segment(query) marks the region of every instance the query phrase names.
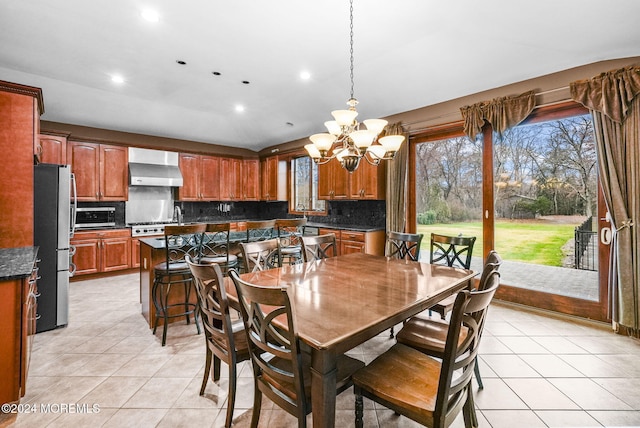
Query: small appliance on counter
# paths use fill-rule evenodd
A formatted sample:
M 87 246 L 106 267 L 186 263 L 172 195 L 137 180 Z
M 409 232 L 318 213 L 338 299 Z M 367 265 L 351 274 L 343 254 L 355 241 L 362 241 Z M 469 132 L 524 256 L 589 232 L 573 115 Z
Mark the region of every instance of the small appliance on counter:
M 39 278 L 37 282 L 38 294 L 37 300 L 36 333 L 42 332 L 64 326 L 68 323 L 68 299 L 69 279 L 74 269 L 71 259 L 73 251 L 70 247 L 70 239 L 73 235 L 74 227 L 76 204 L 75 181 L 68 165 L 40 164 L 34 166 L 34 245 L 39 247 L 38 254 Z

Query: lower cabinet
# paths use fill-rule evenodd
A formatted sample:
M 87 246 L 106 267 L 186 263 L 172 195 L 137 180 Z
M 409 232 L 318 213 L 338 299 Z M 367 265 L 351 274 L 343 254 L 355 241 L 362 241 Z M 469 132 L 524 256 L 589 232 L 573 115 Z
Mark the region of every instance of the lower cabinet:
M 346 229 L 335 229 L 319 228 L 319 234 L 335 233 L 336 237 L 338 254 L 343 255 L 353 253 L 364 253 L 376 255 L 384 255 L 384 245 L 385 235 L 384 230 L 378 230 L 365 232 L 359 231 L 354 231 Z
M 76 266 L 75 276 L 128 269 L 132 267 L 132 245 L 129 229 L 116 229 L 110 230 L 76 232 L 74 237 L 71 241 L 71 245 L 75 246 L 75 253 L 73 257 L 73 262 Z
M 0 280 L 0 394 L 0 404 L 17 402 L 25 395 L 26 385 L 37 314 L 37 263 L 35 261 L 30 275 L 16 275 L 11 279 Z

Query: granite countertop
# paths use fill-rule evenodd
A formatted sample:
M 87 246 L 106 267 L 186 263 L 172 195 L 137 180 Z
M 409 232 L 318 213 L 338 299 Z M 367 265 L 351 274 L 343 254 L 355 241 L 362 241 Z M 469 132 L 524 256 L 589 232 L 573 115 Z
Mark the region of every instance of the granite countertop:
M 5 281 L 9 280 L 25 278 L 31 275 L 37 255 L 38 247 L 20 247 L 16 248 L 8 248 L 0 249 L 0 281 Z
M 370 232 L 382 230 L 385 230 L 385 227 L 380 227 L 360 225 L 346 225 L 326 223 L 308 222 L 307 226 L 322 228 L 345 230 L 355 231 L 362 232 Z

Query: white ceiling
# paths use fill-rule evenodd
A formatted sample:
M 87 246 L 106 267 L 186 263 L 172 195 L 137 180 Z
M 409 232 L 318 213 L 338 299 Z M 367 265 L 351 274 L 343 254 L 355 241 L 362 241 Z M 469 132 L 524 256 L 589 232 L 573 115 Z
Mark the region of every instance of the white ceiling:
M 182 0 L 0 0 L 0 79 L 42 88 L 45 104 L 44 120 L 259 150 L 324 131 L 323 121 L 331 119 L 330 110 L 344 108 L 349 95 L 349 5 L 347 0 Z M 354 0 L 355 97 L 359 100 L 359 119 L 383 117 L 592 62 L 640 55 L 640 0 L 546 0 L 526 1 L 504 0 Z M 142 20 L 141 9 L 154 7 L 161 16 L 157 24 Z M 122 74 L 126 82 L 118 85 L 111 82 L 112 74 Z M 298 77 L 303 69 L 312 74 L 307 82 Z M 236 103 L 246 106 L 243 114 L 235 111 Z

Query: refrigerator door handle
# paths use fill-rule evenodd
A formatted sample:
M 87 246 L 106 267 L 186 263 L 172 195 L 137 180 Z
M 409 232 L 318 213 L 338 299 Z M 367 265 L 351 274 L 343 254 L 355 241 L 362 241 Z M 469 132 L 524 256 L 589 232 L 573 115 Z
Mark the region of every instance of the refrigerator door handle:
M 74 173 L 70 173 L 70 189 L 71 193 L 70 212 L 70 238 L 73 238 L 76 226 L 76 220 L 77 198 L 77 191 L 75 175 Z

